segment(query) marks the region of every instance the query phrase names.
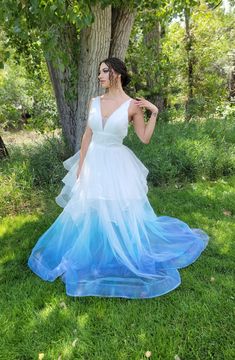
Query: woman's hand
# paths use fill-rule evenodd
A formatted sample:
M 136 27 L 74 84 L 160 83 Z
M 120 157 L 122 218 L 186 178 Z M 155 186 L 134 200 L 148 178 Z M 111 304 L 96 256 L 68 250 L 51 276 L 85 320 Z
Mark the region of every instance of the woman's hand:
M 141 109 L 133 109 L 134 113 L 132 118 L 135 130 L 135 131 L 137 135 L 143 143 L 148 144 L 153 134 L 156 123 L 156 121 L 158 113 L 158 108 L 153 104 L 149 101 L 143 98 L 138 97 L 136 101 L 134 102 L 139 108 L 144 107 L 150 111 L 152 112 L 152 114 L 146 124 L 145 122 L 144 115 Z
M 139 100 L 135 100 L 134 103 L 135 104 L 140 107 L 143 107 L 155 113 L 156 111 L 158 114 L 159 109 L 153 104 L 149 101 L 145 99 L 142 97 L 143 98 L 137 97 L 135 98 Z

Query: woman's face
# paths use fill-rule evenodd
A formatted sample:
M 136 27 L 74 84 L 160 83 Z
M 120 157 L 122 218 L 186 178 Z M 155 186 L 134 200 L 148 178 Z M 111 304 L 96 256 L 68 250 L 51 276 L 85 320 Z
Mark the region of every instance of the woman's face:
M 99 72 L 98 78 L 102 87 L 105 88 L 109 88 L 111 84 L 110 83 L 110 78 L 109 80 L 110 72 L 109 68 L 105 63 L 101 63 L 100 67 Z M 117 75 L 112 68 L 111 70 L 113 75 L 113 79 L 114 79 L 118 76 Z

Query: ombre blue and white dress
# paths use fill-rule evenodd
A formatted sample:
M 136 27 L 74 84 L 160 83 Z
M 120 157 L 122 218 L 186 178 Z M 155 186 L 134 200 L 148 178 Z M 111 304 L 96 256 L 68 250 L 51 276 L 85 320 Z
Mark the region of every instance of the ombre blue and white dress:
M 179 286 L 181 279 L 177 269 L 185 267 L 194 262 L 200 255 L 207 245 L 209 237 L 203 230 L 190 228 L 186 223 L 176 218 L 168 216 L 158 216 L 153 210 L 147 198 L 148 187 L 146 179 L 148 174 L 148 170 L 129 148 L 123 145 L 123 140 L 128 132 L 128 109 L 131 99 L 127 100 L 113 112 L 103 125 L 100 107 L 100 97 L 96 96 L 92 101 L 88 119 L 88 125 L 92 130 L 93 134 L 78 180 L 76 174 L 79 161 L 80 150 L 62 163 L 68 172 L 62 180 L 64 185 L 60 193 L 56 198 L 56 203 L 64 209 L 46 232 L 42 234 L 32 251 L 27 263 L 33 272 L 46 281 L 54 281 L 60 275 L 65 284 L 67 296 L 90 296 L 136 298 L 149 298 L 159 296 L 169 292 Z

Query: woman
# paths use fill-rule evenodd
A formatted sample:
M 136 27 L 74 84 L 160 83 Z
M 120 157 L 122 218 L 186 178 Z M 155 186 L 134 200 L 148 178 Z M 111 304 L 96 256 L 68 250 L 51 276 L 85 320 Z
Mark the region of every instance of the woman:
M 87 126 L 82 139 L 81 148 L 78 152 L 63 163 L 68 172 L 63 179 L 64 187 L 55 201 L 64 209 L 52 225 L 39 239 L 30 256 L 28 264 L 31 269 L 44 280 L 53 281 L 60 275 L 66 286 L 66 294 L 72 296 L 93 296 L 139 298 L 148 298 L 162 295 L 176 288 L 181 282 L 178 268 L 186 267 L 197 259 L 208 243 L 209 237 L 203 230 L 191 228 L 181 220 L 168 216 L 156 216 L 147 198 L 147 180 L 148 170 L 129 148 L 122 144 L 128 132 L 128 123 L 132 122 L 137 135 L 144 144 L 148 144 L 154 131 L 158 110 L 156 106 L 144 99 L 134 100 L 127 95 L 122 88 L 130 81 L 125 64 L 120 59 L 112 57 L 100 62 L 98 79 L 106 91 L 104 95 L 93 98 L 90 103 Z M 148 123 L 144 122 L 142 107 L 149 109 L 151 113 Z

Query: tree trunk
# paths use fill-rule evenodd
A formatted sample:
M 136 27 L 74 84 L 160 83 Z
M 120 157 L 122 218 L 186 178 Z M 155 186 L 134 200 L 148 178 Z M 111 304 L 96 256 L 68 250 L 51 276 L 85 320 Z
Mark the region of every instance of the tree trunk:
M 191 107 L 193 100 L 193 92 L 194 80 L 193 67 L 194 63 L 193 54 L 193 39 L 190 27 L 190 9 L 185 7 L 184 12 L 185 21 L 186 41 L 187 62 L 187 77 L 188 87 L 187 98 L 185 106 L 185 118 L 188 122 L 192 116 L 192 111 Z
M 228 83 L 229 89 L 229 99 L 230 103 L 234 104 L 235 102 L 235 51 L 232 51 L 231 56 L 231 61 L 232 63 L 229 72 L 229 85 Z
M 89 102 L 95 95 L 103 93 L 103 90 L 99 88 L 98 77 L 98 66 L 100 61 L 110 56 L 115 56 L 124 60 L 129 40 L 131 29 L 135 18 L 136 10 L 132 10 L 124 8 L 112 8 L 110 5 L 102 9 L 100 3 L 98 3 L 90 8 L 95 15 L 94 22 L 88 27 L 81 30 L 78 37 L 76 29 L 71 26 L 67 26 L 62 29 L 62 44 L 68 55 L 69 63 L 64 69 L 59 63 L 57 67 L 48 60 L 47 65 L 54 90 L 63 133 L 73 151 L 77 151 L 80 147 L 82 137 L 87 123 Z
M 75 149 L 76 137 L 76 123 L 78 107 L 77 94 L 77 86 L 78 78 L 77 80 L 78 66 L 78 55 L 76 51 L 78 48 L 78 42 L 76 28 L 70 25 L 62 29 L 60 34 L 62 47 L 67 50 L 66 51 L 68 58 L 68 64 L 65 68 L 58 58 L 57 63 L 56 64 L 48 60 L 46 61 L 50 77 L 54 91 L 63 134 L 71 149 Z
M 154 61 L 156 63 L 160 62 L 161 47 L 161 43 L 162 29 L 160 21 L 156 19 L 154 26 L 144 37 L 144 44 L 151 52 L 151 57 Z M 163 88 L 155 90 L 156 86 L 160 81 L 159 72 L 154 71 L 154 63 L 153 65 L 153 72 L 155 73 L 149 72 L 146 73 L 147 89 L 151 90 L 151 94 L 148 99 L 155 104 L 159 108 L 159 112 L 163 110 L 167 101 L 163 94 Z
M 0 159 L 5 157 L 8 156 L 9 158 L 9 154 L 7 149 L 1 136 L 0 137 Z

